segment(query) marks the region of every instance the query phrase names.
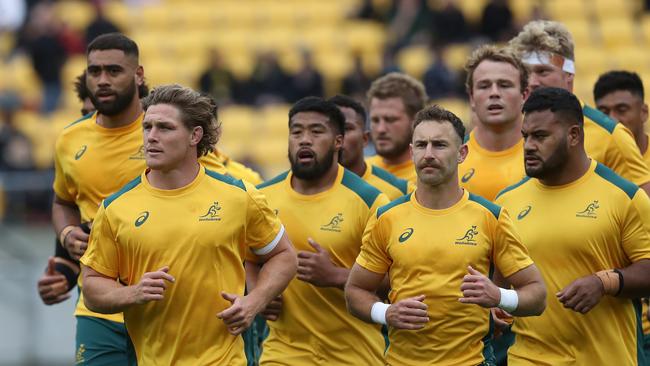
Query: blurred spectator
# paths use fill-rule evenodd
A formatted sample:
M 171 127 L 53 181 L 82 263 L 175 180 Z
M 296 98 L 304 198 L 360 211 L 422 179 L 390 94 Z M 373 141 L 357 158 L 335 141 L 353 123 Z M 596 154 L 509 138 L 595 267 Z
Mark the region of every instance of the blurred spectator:
M 425 0 L 395 0 L 388 25 L 389 36 L 391 39 L 391 50 L 394 52 L 409 44 L 427 41 L 428 28 L 427 26 L 430 22 L 431 18 L 431 14 Z
M 382 58 L 382 69 L 379 76 L 382 76 L 392 72 L 402 72 L 402 71 L 395 61 L 396 57 L 394 52 L 387 47 L 384 51 Z
M 0 32 L 5 31 L 14 31 L 18 29 L 23 23 L 26 13 L 26 5 L 25 1 L 21 0 L 0 0 Z
M 513 37 L 515 31 L 513 23 L 513 15 L 507 0 L 490 0 L 483 10 L 481 24 L 481 34 L 489 38 L 494 42 L 499 42 L 506 41 Z
M 365 20 L 372 20 L 377 21 L 384 22 L 388 16 L 390 9 L 390 2 L 386 2 L 379 4 L 384 6 L 377 6 L 380 5 L 371 0 L 362 0 L 359 5 L 359 7 L 355 10 L 354 17 Z
M 60 38 L 62 25 L 56 18 L 51 4 L 43 2 L 35 5 L 31 12 L 23 33 L 21 45 L 29 55 L 36 73 L 43 86 L 42 103 L 41 108 L 42 112 L 47 113 L 54 111 L 59 103 L 62 89 L 61 78 L 62 69 L 66 59 L 66 50 Z
M 32 155 L 33 147 L 30 139 L 15 127 L 15 113 L 20 106 L 20 99 L 16 94 L 5 92 L 0 97 L 0 171 L 13 171 L 30 170 L 34 168 L 34 161 Z
M 109 19 L 105 17 L 103 9 L 103 0 L 95 0 L 92 1 L 95 12 L 95 17 L 87 26 L 85 30 L 85 45 L 87 45 L 98 36 L 104 34 L 122 31 L 113 23 Z
M 426 92 L 431 99 L 439 99 L 454 96 L 456 87 L 456 80 L 454 74 L 445 62 L 442 56 L 442 49 L 437 49 L 432 51 L 434 59 L 433 62 L 426 71 L 423 77 L 423 81 L 426 91 Z
M 233 98 L 232 92 L 235 88 L 236 81 L 231 72 L 225 67 L 222 55 L 215 48 L 209 51 L 209 66 L 201 75 L 199 79 L 199 88 L 201 92 L 211 95 L 217 102 L 220 106 L 231 102 Z
M 291 91 L 292 95 L 290 99 L 292 103 L 306 96 L 312 96 L 323 97 L 324 93 L 323 86 L 323 78 L 319 71 L 314 66 L 311 52 L 308 50 L 302 50 L 302 64 L 300 69 L 292 78 Z
M 263 105 L 271 103 L 285 103 L 291 97 L 291 90 L 287 87 L 291 85 L 291 79 L 280 66 L 276 55 L 272 50 L 261 54 L 258 58 L 257 63 L 251 76 L 247 90 L 251 94 L 248 99 L 257 105 Z
M 469 41 L 470 33 L 468 25 L 462 12 L 456 5 L 454 0 L 443 0 L 439 7 L 432 10 L 432 20 L 431 24 L 433 35 L 433 40 L 437 45 L 442 46 L 452 43 L 459 43 Z
M 372 80 L 368 76 L 363 68 L 362 60 L 360 56 L 356 54 L 354 61 L 354 69 L 342 80 L 342 94 L 347 95 L 359 101 L 365 101 L 365 94 L 369 87 Z

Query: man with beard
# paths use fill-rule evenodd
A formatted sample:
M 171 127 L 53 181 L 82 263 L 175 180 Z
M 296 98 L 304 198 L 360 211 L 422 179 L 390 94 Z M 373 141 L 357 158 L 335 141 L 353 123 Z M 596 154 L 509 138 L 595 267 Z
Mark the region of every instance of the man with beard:
M 517 215 L 515 225 L 535 262 L 540 268 L 550 294 L 547 311 L 541 317 L 516 319 L 513 326 L 517 339 L 509 351 L 508 365 L 644 365 L 643 342 L 640 320 L 640 297 L 650 295 L 650 234 L 646 229 L 650 215 L 650 201 L 643 190 L 587 155 L 585 145 L 583 107 L 574 95 L 562 88 L 542 88 L 532 92 L 524 105 L 523 134 L 526 178 L 500 193 L 496 202 Z
M 542 87 L 559 87 L 572 93 L 576 69 L 573 38 L 564 25 L 554 21 L 539 20 L 528 23 L 524 28 L 509 44 L 520 54 L 523 61 L 530 68 L 529 79 L 529 89 L 533 90 Z M 609 118 L 598 110 L 581 103 L 584 117 L 585 149 L 590 157 L 608 167 L 618 174 L 638 185 L 648 193 L 650 189 L 650 171 L 635 145 L 631 132 L 623 125 Z
M 490 308 L 498 307 L 520 316 L 540 315 L 544 310 L 546 292 L 540 273 L 529 257 L 513 226 L 506 210 L 461 188 L 458 181 L 458 165 L 467 156 L 467 146 L 463 144 L 465 129 L 459 118 L 436 105 L 421 111 L 415 116 L 412 150 L 418 178 L 416 191 L 380 208 L 367 225 L 361 251 L 351 272 L 345 290 L 348 307 L 352 313 L 365 321 L 389 325 L 389 345 L 384 363 L 391 365 L 493 365 L 490 342 L 491 331 Z M 391 284 L 390 305 L 381 302 L 376 292 L 387 273 Z M 508 278 L 514 289 L 498 287 L 489 279 L 495 266 Z
M 466 86 L 472 109 L 476 113 L 475 126 L 467 138 L 468 152 L 467 158 L 459 166 L 459 174 L 462 187 L 489 200 L 494 200 L 498 192 L 522 179 L 525 175 L 521 161 L 523 154 L 523 142 L 520 131 L 523 117 L 521 111 L 527 88 L 528 71 L 519 58 L 507 49 L 486 45 L 473 52 L 466 64 L 467 79 Z
M 424 107 L 427 101 L 427 97 L 425 89 L 421 82 L 405 74 L 394 72 L 386 75 L 374 81 L 367 94 L 369 106 L 371 136 L 376 150 L 377 155 L 367 159 L 367 163 L 386 170 L 399 178 L 404 179 L 415 185 L 416 175 L 409 147 L 412 134 L 412 121 L 416 113 Z
M 381 192 L 338 164 L 337 160 L 343 141 L 345 118 L 335 104 L 316 97 L 307 97 L 294 104 L 289 113 L 289 158 L 292 169 L 258 186 L 284 224 L 291 241 L 298 251 L 298 272 L 280 298 L 264 311 L 271 332 L 263 345 L 261 365 L 373 365 L 381 363 L 381 354 L 385 346 L 379 325 L 366 324 L 351 316 L 346 310 L 343 289 L 351 267 L 360 249 L 363 231 L 368 219 L 379 206 L 389 201 Z M 257 266 L 249 261 L 246 265 L 249 289 L 255 289 Z
M 198 157 L 210 153 L 220 134 L 216 104 L 211 98 L 179 85 L 166 85 L 155 89 L 142 103 L 146 112 L 143 123 L 147 169 L 117 192 L 104 200 L 97 212 L 88 250 L 82 258 L 85 302 L 90 309 L 104 313 L 124 312 L 125 320 L 140 365 L 245 365 L 243 342 L 239 334 L 249 326 L 256 314 L 283 290 L 295 274 L 297 264 L 296 255 L 278 218 L 268 206 L 262 194 L 249 183 L 208 170 L 198 162 Z M 248 248 L 265 264 L 260 274 L 257 287 L 244 296 L 245 272 L 241 262 Z
M 53 226 L 63 247 L 73 260 L 78 260 L 84 252 L 87 246 L 89 227 L 102 200 L 138 175 L 145 165 L 143 152 L 141 125 L 143 114 L 137 87 L 144 84 L 144 70 L 138 63 L 138 47 L 132 40 L 120 34 L 114 33 L 101 36 L 90 43 L 87 50 L 88 64 L 86 72 L 89 96 L 98 112 L 87 115 L 66 127 L 57 139 L 55 157 L 55 179 L 53 185 L 55 195 L 52 211 Z M 86 309 L 81 295 L 75 312 L 76 320 L 76 364 L 130 364 L 128 337 L 121 314 L 99 314 Z
M 365 108 L 358 102 L 347 96 L 341 95 L 337 95 L 327 100 L 335 104 L 341 111 L 345 118 L 345 135 L 339 160 L 340 164 L 359 176 L 365 181 L 378 189 L 387 196 L 391 201 L 409 192 L 409 182 L 403 179 L 399 179 L 392 174 L 383 169 L 376 166 L 369 165 L 364 158 L 363 152 L 369 140 L 369 133 L 366 129 L 366 124 L 367 114 Z

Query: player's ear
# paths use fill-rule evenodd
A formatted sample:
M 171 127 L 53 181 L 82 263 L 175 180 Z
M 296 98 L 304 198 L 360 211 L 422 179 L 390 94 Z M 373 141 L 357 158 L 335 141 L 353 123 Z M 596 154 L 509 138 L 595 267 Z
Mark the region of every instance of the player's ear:
M 343 142 L 344 138 L 344 135 L 342 134 L 337 134 L 335 137 L 335 149 L 339 150 L 342 149 Z
M 458 156 L 457 160 L 458 164 L 461 164 L 466 159 L 468 152 L 468 148 L 467 144 L 461 144 L 458 151 Z
M 579 125 L 575 124 L 569 127 L 567 133 L 567 141 L 568 139 L 569 146 L 573 147 L 578 145 L 582 139 L 582 129 Z
M 192 130 L 192 131 L 190 135 L 190 145 L 192 146 L 196 146 L 201 140 L 203 136 L 203 128 L 200 126 L 195 126 Z

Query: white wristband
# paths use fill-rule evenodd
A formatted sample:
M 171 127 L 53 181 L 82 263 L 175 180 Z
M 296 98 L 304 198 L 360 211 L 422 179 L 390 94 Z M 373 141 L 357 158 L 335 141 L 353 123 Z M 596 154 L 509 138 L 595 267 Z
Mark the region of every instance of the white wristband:
M 371 312 L 371 318 L 373 322 L 386 325 L 387 324 L 386 319 L 386 313 L 390 305 L 382 302 L 376 302 L 372 305 Z
M 518 296 L 517 291 L 509 289 L 499 288 L 501 296 L 500 302 L 498 305 L 498 307 L 508 312 L 512 312 L 516 310 L 518 305 Z

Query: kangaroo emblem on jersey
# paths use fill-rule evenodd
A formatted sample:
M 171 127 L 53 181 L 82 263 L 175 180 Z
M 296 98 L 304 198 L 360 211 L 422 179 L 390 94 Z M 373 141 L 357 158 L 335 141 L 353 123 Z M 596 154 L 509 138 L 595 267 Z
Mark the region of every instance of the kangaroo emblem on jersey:
M 199 221 L 220 221 L 221 219 L 218 214 L 218 211 L 222 210 L 219 204 L 219 203 L 215 201 L 209 208 L 206 214 L 204 215 L 199 217 Z
M 80 149 L 79 149 L 75 155 L 75 160 L 78 160 L 83 156 L 87 149 L 87 145 L 82 145 Z
M 321 226 L 321 230 L 327 231 L 340 232 L 341 232 L 340 223 L 344 221 L 342 212 L 337 214 L 337 215 L 332 218 L 328 224 L 324 225 Z
M 472 168 L 464 174 L 461 179 L 461 180 L 463 183 L 467 183 L 473 176 L 475 172 L 475 170 L 476 169 Z
M 129 157 L 129 159 L 134 160 L 140 160 L 145 159 L 145 149 L 144 145 L 141 145 L 137 152 Z
M 473 238 L 480 233 L 478 231 L 476 225 L 472 225 L 470 229 L 466 231 L 465 235 L 455 241 L 455 244 L 460 245 L 477 245 L 477 241 Z
M 597 215 L 596 210 L 600 207 L 598 203 L 599 203 L 597 199 L 591 203 L 582 211 L 576 213 L 576 217 L 597 218 Z

